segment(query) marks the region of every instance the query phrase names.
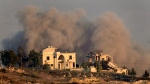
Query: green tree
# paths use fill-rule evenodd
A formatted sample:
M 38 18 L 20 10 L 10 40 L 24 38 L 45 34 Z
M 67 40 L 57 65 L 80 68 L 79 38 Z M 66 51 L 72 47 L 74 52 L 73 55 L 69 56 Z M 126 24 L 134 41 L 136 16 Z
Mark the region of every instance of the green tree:
M 17 53 L 18 51 L 18 55 L 19 61 L 18 59 L 19 65 L 19 67 L 22 67 L 24 62 L 26 62 L 22 59 L 25 57 L 25 53 L 23 48 L 20 46 L 19 45 L 18 49 Z
M 88 67 L 87 63 L 83 62 L 81 66 L 82 66 L 82 69 L 83 67 L 86 71 Z
M 149 77 L 149 73 L 146 69 L 143 75 L 143 77 Z
M 133 67 L 130 73 L 130 75 L 135 76 L 136 75 L 136 71 L 134 69 Z
M 50 70 L 50 65 L 48 64 L 44 64 L 43 67 L 43 69 L 48 70 Z
M 36 50 L 31 50 L 29 54 L 29 66 L 32 67 L 36 67 L 40 65 L 40 60 L 41 62 L 40 57 L 41 59 L 41 54 L 40 53 L 35 51 Z
M 95 64 L 97 72 L 99 72 L 103 69 L 102 68 L 101 64 L 97 61 L 96 60 Z
M 3 51 L 2 52 L 1 58 L 2 60 L 2 64 L 8 67 L 15 66 L 16 63 L 17 65 L 18 60 L 18 56 L 15 54 L 13 50 L 5 50 Z

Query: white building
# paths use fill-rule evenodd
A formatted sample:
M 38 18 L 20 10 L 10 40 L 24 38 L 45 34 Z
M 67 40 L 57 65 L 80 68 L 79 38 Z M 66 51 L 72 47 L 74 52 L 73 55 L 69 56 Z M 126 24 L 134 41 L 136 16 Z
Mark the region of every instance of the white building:
M 47 64 L 49 64 L 51 69 L 60 69 L 58 70 L 67 69 L 71 69 L 76 68 L 76 53 L 69 53 L 65 52 L 67 53 L 57 52 L 55 47 L 51 46 L 48 46 L 48 48 L 44 49 L 42 53 L 42 65 Z

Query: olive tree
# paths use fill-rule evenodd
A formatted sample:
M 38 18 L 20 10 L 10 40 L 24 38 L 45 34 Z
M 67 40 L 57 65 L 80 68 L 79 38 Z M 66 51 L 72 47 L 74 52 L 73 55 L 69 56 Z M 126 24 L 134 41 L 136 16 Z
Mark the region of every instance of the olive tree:
M 40 65 L 40 60 L 41 62 L 40 57 L 41 59 L 41 54 L 40 53 L 35 51 L 36 50 L 31 50 L 29 54 L 29 59 L 28 57 L 29 61 L 29 66 L 32 67 L 36 67 Z
M 8 67 L 15 66 L 16 65 L 18 61 L 18 57 L 13 50 L 5 50 L 1 52 L 1 54 L 2 64 Z

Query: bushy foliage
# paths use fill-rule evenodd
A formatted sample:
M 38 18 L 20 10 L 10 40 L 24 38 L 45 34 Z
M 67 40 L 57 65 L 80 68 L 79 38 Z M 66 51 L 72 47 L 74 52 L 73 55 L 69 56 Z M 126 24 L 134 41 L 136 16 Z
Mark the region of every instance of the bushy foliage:
M 0 70 L 1 72 L 6 73 L 6 68 L 5 70 L 4 68 Z
M 50 65 L 48 64 L 44 64 L 43 67 L 43 69 L 48 70 L 50 70 Z
M 130 75 L 135 76 L 136 75 L 136 71 L 134 69 L 133 67 L 130 73 Z
M 81 66 L 82 66 L 82 69 L 83 67 L 86 71 L 88 67 L 88 64 L 85 62 L 83 62 Z
M 17 55 L 19 59 L 18 63 L 20 68 L 21 67 L 22 67 L 25 62 L 27 62 L 25 59 L 24 61 L 25 55 L 24 49 L 20 46 L 18 48 Z
M 29 66 L 31 67 L 35 67 L 39 66 L 41 59 L 40 61 L 41 54 L 40 53 L 35 51 L 36 50 L 31 50 L 29 54 Z
M 2 60 L 2 64 L 8 67 L 15 66 L 15 65 L 18 61 L 18 57 L 13 50 L 5 50 L 1 52 L 2 54 L 1 58 Z
M 99 72 L 103 69 L 102 68 L 101 64 L 97 61 L 95 63 L 97 72 Z
M 143 75 L 143 77 L 149 77 L 149 73 L 146 69 Z

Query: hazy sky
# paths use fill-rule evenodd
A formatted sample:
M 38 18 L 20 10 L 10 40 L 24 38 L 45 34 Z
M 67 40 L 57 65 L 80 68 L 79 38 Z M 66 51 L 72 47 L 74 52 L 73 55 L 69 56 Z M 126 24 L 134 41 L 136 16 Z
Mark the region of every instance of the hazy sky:
M 145 44 L 150 45 L 150 37 L 149 39 L 150 33 L 150 9 L 150 0 L 0 0 L 0 49 L 3 49 L 2 44 L 1 44 L 4 39 L 9 38 L 10 38 L 15 35 L 18 31 L 22 31 L 23 30 L 22 25 L 18 22 L 17 13 L 19 11 L 29 5 L 34 5 L 38 7 L 40 8 L 38 9 L 45 11 L 53 7 L 60 11 L 65 11 L 63 12 L 69 11 L 73 11 L 74 9 L 81 8 L 85 10 L 87 17 L 90 20 L 94 20 L 104 13 L 108 11 L 109 11 L 113 12 L 117 14 L 119 18 L 121 18 L 126 27 L 129 31 L 131 35 L 133 40 L 136 41 L 140 42 L 141 44 Z

